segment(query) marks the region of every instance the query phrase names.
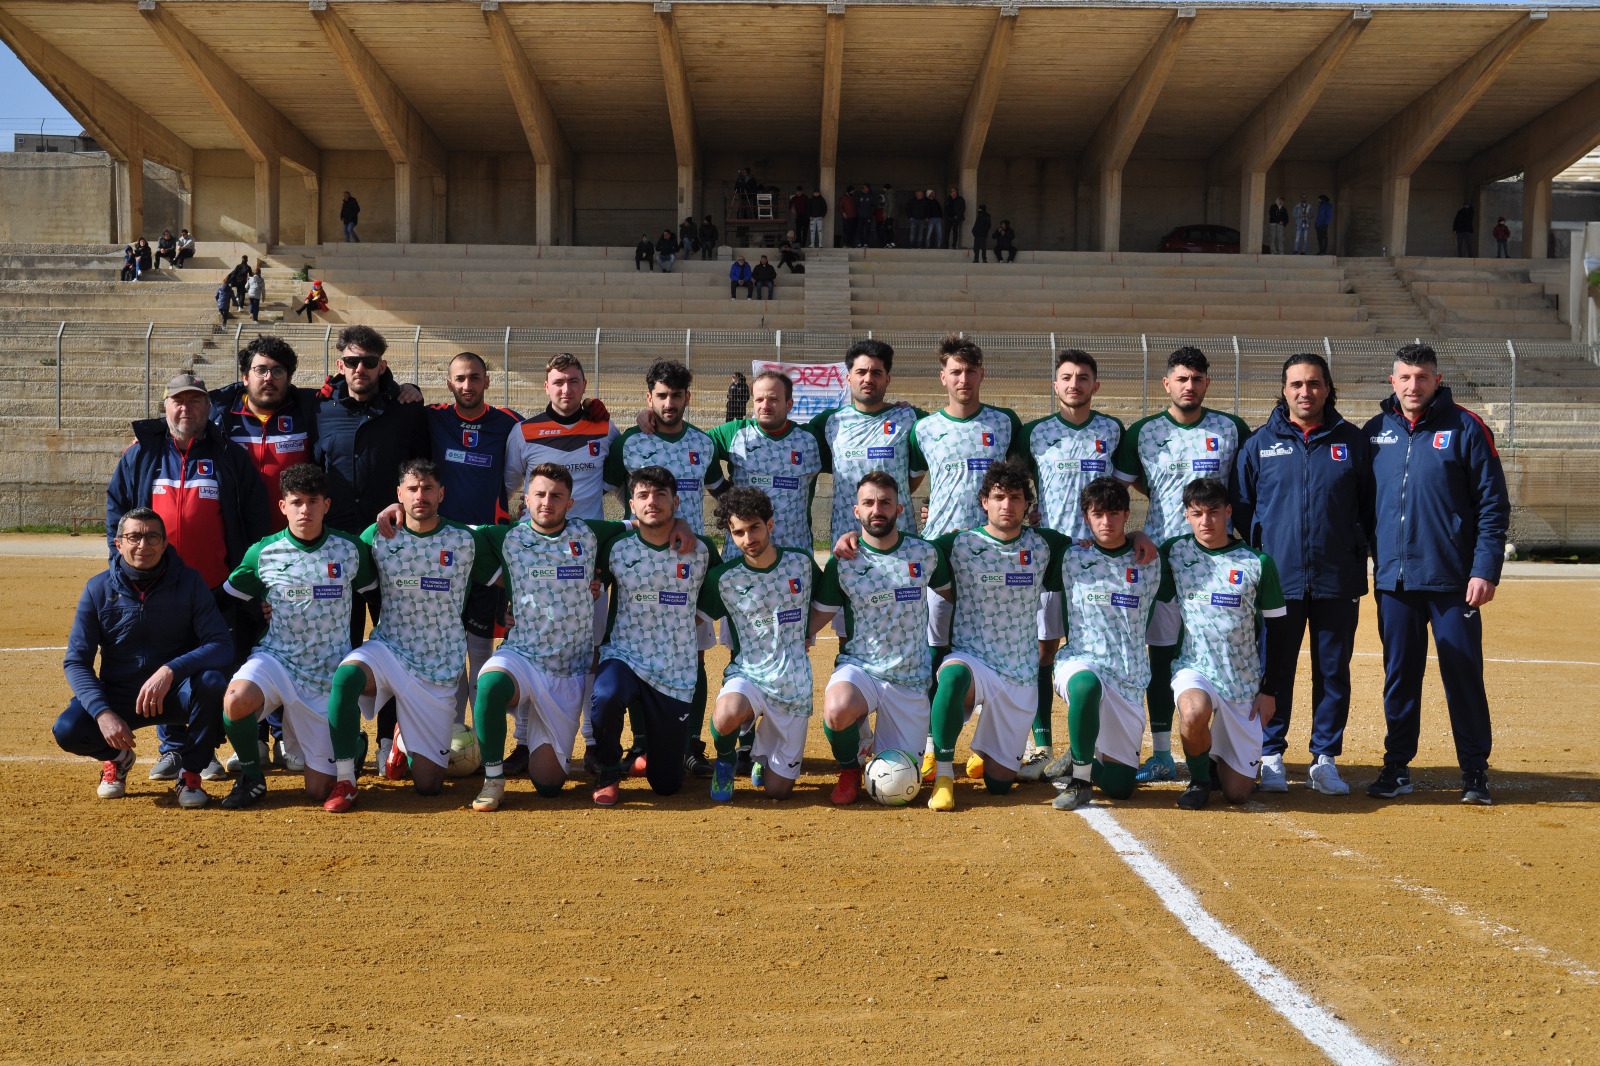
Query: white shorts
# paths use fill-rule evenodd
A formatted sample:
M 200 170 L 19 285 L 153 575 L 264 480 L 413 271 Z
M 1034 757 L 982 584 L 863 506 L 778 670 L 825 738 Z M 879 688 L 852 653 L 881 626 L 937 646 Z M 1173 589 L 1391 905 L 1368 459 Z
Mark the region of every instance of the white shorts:
M 925 588 L 925 595 L 928 611 L 927 642 L 930 647 L 948 647 L 951 640 L 950 636 L 954 610 L 954 603 L 941 596 L 931 588 Z
M 1036 626 L 1037 636 L 1040 641 L 1057 640 L 1062 639 L 1065 634 L 1062 615 L 1062 592 L 1043 592 L 1041 596 L 1041 606 L 1036 615 Z
M 946 656 L 941 666 L 954 662 L 965 664 L 974 676 L 974 712 L 982 711 L 970 747 L 995 765 L 1002 765 L 1014 771 L 1019 769 L 1030 737 L 1038 699 L 1037 686 L 1020 685 L 1002 677 L 980 659 L 969 652 L 954 650 Z
M 1205 692 L 1212 703 L 1214 713 L 1211 724 L 1212 754 L 1242 776 L 1253 779 L 1258 775 L 1263 739 L 1262 723 L 1250 717 L 1254 702 L 1234 703 L 1222 698 L 1208 679 L 1193 669 L 1182 669 L 1174 672 L 1171 685 L 1175 700 L 1183 691 L 1197 689 Z
M 330 691 L 300 685 L 279 659 L 269 653 L 257 650 L 253 652 L 234 675 L 233 680 L 250 682 L 262 692 L 264 701 L 256 719 L 264 719 L 277 707 L 283 707 L 283 741 L 287 751 L 304 759 L 308 768 L 329 775 L 335 774 L 332 740 L 327 719 L 327 709 Z
M 757 686 L 742 676 L 724 680 L 720 695 L 737 694 L 748 700 L 757 717 L 751 755 L 752 759 L 782 777 L 793 780 L 799 777 L 810 718 L 775 711 Z
M 409 754 L 423 757 L 440 766 L 447 766 L 452 737 L 455 727 L 455 697 L 458 683 L 437 684 L 417 678 L 405 667 L 389 647 L 379 640 L 370 640 L 348 653 L 344 662 L 362 662 L 372 671 L 377 693 L 371 697 L 363 696 L 360 703 L 363 715 L 370 720 L 391 697 L 396 701 L 398 728 L 404 739 L 404 750 Z
M 532 751 L 549 744 L 564 764 L 571 756 L 583 705 L 587 678 L 585 674 L 566 676 L 551 675 L 536 666 L 517 650 L 502 647 L 484 663 L 482 670 L 504 671 L 516 683 L 518 699 L 511 709 L 517 716 L 521 736 L 516 738 Z
M 863 754 L 896 749 L 919 758 L 928 734 L 930 718 L 930 703 L 927 693 L 877 679 L 858 666 L 848 664 L 837 667 L 828 680 L 827 689 L 839 684 L 848 684 L 860 692 L 874 721 L 862 719 L 859 726 Z
M 713 623 L 701 616 L 697 616 L 696 627 L 697 649 L 701 652 L 707 651 L 717 646 L 718 642 L 717 629 Z
M 1130 702 L 1102 680 L 1099 710 L 1099 728 L 1094 753 L 1128 766 L 1137 766 L 1144 736 L 1146 719 L 1142 698 L 1139 702 Z M 1068 701 L 1068 682 L 1075 673 L 1086 671 L 1098 674 L 1094 666 L 1080 660 L 1056 660 L 1053 673 L 1054 689 L 1063 701 Z

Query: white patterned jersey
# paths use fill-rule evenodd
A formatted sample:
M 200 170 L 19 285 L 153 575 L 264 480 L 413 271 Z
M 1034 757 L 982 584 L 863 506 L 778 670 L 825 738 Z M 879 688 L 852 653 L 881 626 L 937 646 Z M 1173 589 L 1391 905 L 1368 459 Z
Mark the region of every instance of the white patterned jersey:
M 927 644 L 928 611 L 924 589 L 947 590 L 951 582 L 948 564 L 941 550 L 930 541 L 902 533 L 893 549 L 879 552 L 863 541 L 854 560 L 829 559 L 815 597 L 817 610 L 829 613 L 843 612 L 843 635 L 837 665 L 855 665 L 879 680 L 922 692 L 931 680 L 931 650 Z
M 910 441 L 913 425 L 927 413 L 911 406 L 889 406 L 871 413 L 861 411 L 852 404 L 820 413 L 811 420 L 810 426 L 827 450 L 828 467 L 834 476 L 829 540 L 836 540 L 841 534 L 859 528 L 853 509 L 856 503 L 858 482 L 864 474 L 876 470 L 887 472 L 897 480 L 900 492 L 900 503 L 905 508 L 897 524 L 902 531 L 916 533 L 916 521 L 911 496 L 910 479 L 926 470 L 912 463 Z
M 256 647 L 276 657 L 298 682 L 314 690 L 329 691 L 333 674 L 350 650 L 351 590 L 368 592 L 378 584 L 368 545 L 344 532 L 327 529 L 313 542 L 301 542 L 286 530 L 270 535 L 249 548 L 227 580 L 226 589 L 240 599 L 262 599 L 273 612 L 267 631 Z
M 712 569 L 703 587 L 698 600 L 699 611 L 710 620 L 723 620 L 723 642 L 730 648 L 731 658 L 723 679 L 741 678 L 755 685 L 779 712 L 804 718 L 812 714 L 812 669 L 806 645 L 811 604 L 821 574 L 810 551 L 780 548 L 777 559 L 766 569 L 754 569 L 742 554 Z
M 708 434 L 722 449 L 728 464 L 731 481 L 735 486 L 756 488 L 764 491 L 772 502 L 774 513 L 773 544 L 810 550 L 813 546 L 811 511 L 817 475 L 825 469 L 822 446 L 811 426 L 789 423 L 781 434 L 770 436 L 755 419 L 728 422 L 712 429 Z
M 627 532 L 622 523 L 569 518 L 562 531 L 546 536 L 526 520 L 512 526 L 485 527 L 481 531 L 504 575 L 513 621 L 503 645 L 515 650 L 548 675 L 566 677 L 580 675 L 589 671 L 595 649 L 591 581 L 598 577 L 602 547 Z
M 451 684 L 462 674 L 466 661 L 466 633 L 460 617 L 472 582 L 491 584 L 499 572 L 494 551 L 484 543 L 482 533 L 471 527 L 443 519 L 430 533 L 416 533 L 402 526 L 392 538 L 381 538 L 375 524 L 362 533 L 362 541 L 368 545 L 379 579 L 382 604 L 379 620 L 369 638 L 388 647 L 415 678 L 435 684 Z
M 1144 480 L 1150 501 L 1144 531 L 1158 543 L 1189 532 L 1182 505 L 1183 489 L 1194 479 L 1211 477 L 1231 486 L 1234 459 L 1241 444 L 1251 434 L 1247 425 L 1235 416 L 1207 408 L 1195 425 L 1180 425 L 1165 411 L 1134 422 L 1123 437 L 1115 458 L 1116 475 L 1129 483 Z
M 1038 491 L 1038 505 L 1043 525 L 1080 541 L 1093 537 L 1079 506 L 1081 490 L 1093 479 L 1113 474 L 1113 460 L 1124 433 L 1122 422 L 1109 415 L 1091 411 L 1089 419 L 1081 425 L 1074 425 L 1057 413 L 1027 424 L 1023 431 L 1024 444 Z
M 1101 683 L 1135 705 L 1141 703 L 1151 675 L 1147 638 L 1162 572 L 1159 559 L 1139 567 L 1130 542 L 1116 551 L 1073 545 L 1060 562 L 1065 642 L 1056 657 L 1057 661 L 1082 661 L 1092 666 Z
M 678 513 L 698 536 L 704 534 L 704 493 L 709 490 L 719 490 L 725 481 L 720 464 L 724 457 L 720 447 L 707 433 L 686 422 L 676 434 L 645 434 L 636 425 L 625 430 L 612 447 L 606 462 L 605 482 L 610 485 L 625 486 L 630 472 L 649 466 L 660 466 L 670 471 L 677 480 Z
M 970 652 L 1011 683 L 1031 686 L 1037 681 L 1039 661 L 1036 618 L 1042 591 L 1060 591 L 1060 568 L 1052 564 L 1071 546 L 1067 539 L 1053 530 L 1024 527 L 1017 537 L 1003 542 L 980 527 L 945 535 L 934 542 L 948 557 L 955 595 L 951 635 L 951 649 Z
M 1166 541 L 1160 551 L 1163 574 L 1157 597 L 1166 612 L 1175 608 L 1181 613 L 1183 633 L 1173 670 L 1192 669 L 1209 679 L 1222 697 L 1233 703 L 1250 703 L 1259 692 L 1261 677 L 1260 649 L 1257 636 L 1259 617 L 1281 617 L 1287 613 L 1276 567 L 1271 558 L 1239 539 L 1223 549 L 1206 549 L 1191 534 Z
M 637 677 L 666 696 L 686 703 L 692 699 L 698 665 L 696 623 L 698 596 L 710 569 L 721 562 L 716 548 L 702 536 L 693 553 L 678 553 L 666 545 L 659 548 L 644 541 L 636 530 L 606 543 L 601 549 L 601 566 L 613 588 L 605 642 L 600 650 L 601 660 L 616 659 L 631 668 Z
M 1022 426 L 1016 414 L 1008 409 L 984 405 L 971 417 L 959 420 L 940 409 L 922 418 L 914 425 L 911 440 L 911 461 L 914 468 L 925 468 L 929 474 L 929 513 L 921 535 L 930 538 L 981 525 L 986 518 L 978 500 L 978 492 L 987 469 L 994 461 L 1022 453 Z

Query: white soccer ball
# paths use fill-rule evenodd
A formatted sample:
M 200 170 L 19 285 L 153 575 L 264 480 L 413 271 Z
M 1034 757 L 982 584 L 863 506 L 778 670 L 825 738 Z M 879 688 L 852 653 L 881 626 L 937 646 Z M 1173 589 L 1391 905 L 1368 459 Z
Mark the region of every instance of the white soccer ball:
M 883 806 L 898 807 L 909 805 L 917 796 L 921 787 L 921 774 L 918 760 L 905 751 L 891 749 L 877 753 L 867 764 L 863 773 L 863 785 L 870 798 Z
M 476 772 L 481 765 L 481 757 L 478 743 L 474 730 L 466 726 L 458 726 L 452 736 L 446 771 L 448 777 L 458 778 L 468 776 Z

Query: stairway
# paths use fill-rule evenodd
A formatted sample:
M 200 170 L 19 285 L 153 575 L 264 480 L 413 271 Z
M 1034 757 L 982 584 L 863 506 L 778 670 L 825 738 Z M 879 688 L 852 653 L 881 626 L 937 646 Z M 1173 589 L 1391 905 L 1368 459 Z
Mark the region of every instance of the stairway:
M 1410 339 L 1430 336 L 1434 329 L 1417 304 L 1410 289 L 1397 275 L 1392 260 L 1385 258 L 1348 258 L 1340 260 L 1345 278 L 1367 312 L 1367 318 L 1379 336 Z
M 808 333 L 843 334 L 851 331 L 849 251 L 842 249 L 807 249 L 805 265 L 805 327 Z

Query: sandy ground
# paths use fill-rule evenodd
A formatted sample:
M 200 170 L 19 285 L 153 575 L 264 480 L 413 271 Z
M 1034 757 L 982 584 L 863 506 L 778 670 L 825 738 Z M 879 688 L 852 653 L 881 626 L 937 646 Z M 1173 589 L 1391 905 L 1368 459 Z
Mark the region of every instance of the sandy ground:
M 47 730 L 67 696 L 56 651 L 3 651 L 9 675 L 0 703 L 0 1063 L 422 1062 L 883 1062 L 1314 1063 L 1327 1058 L 1186 931 L 1083 818 L 1051 811 L 1044 785 L 993 798 L 962 782 L 957 813 L 828 805 L 832 763 L 817 724 L 797 795 L 779 804 L 742 788 L 733 805 L 711 805 L 702 782 L 666 801 L 631 782 L 621 809 L 593 810 L 581 781 L 550 802 L 518 782 L 497 815 L 469 811 L 477 780 L 451 782 L 442 797 L 419 799 L 403 784 L 367 784 L 358 811 L 336 818 L 304 804 L 294 779 L 273 773 L 268 803 L 249 812 L 185 811 L 138 767 L 124 801 L 96 800 L 97 767 L 57 752 Z M 1497 807 L 1462 808 L 1441 690 L 1430 676 L 1416 795 L 1389 803 L 1362 794 L 1381 759 L 1378 644 L 1368 599 L 1343 767 L 1357 794 L 1334 800 L 1304 790 L 1304 717 L 1291 734 L 1291 793 L 1189 814 L 1174 808 L 1175 786 L 1152 788 L 1107 809 L 1196 892 L 1207 910 L 1394 1063 L 1600 1062 L 1600 923 L 1595 923 L 1600 787 L 1581 722 L 1600 698 L 1600 650 L 1591 618 L 1600 581 L 1508 580 L 1486 613 L 1489 657 L 1486 673 L 1499 737 L 1491 771 Z M 62 645 L 78 590 L 98 558 L 0 557 L 0 649 Z M 837 646 L 823 641 L 814 656 L 820 685 Z M 140 733 L 140 754 L 153 755 L 154 734 Z

